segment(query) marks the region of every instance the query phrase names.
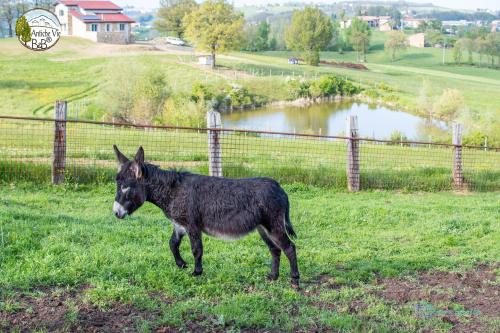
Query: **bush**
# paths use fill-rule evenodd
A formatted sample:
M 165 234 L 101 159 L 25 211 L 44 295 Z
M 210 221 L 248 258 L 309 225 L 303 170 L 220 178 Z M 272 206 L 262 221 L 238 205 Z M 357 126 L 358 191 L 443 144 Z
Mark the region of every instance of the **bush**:
M 287 86 L 288 94 L 289 98 L 294 99 L 310 97 L 310 82 L 306 80 L 302 79 L 289 78 L 286 82 Z
M 403 141 L 408 141 L 408 138 L 403 133 L 398 130 L 394 130 L 391 134 L 390 139 L 391 142 L 388 144 L 396 145 L 400 144 L 402 140 Z
M 287 81 L 289 96 L 293 99 L 304 97 L 322 97 L 342 95 L 343 96 L 351 96 L 359 93 L 361 89 L 353 84 L 349 81 L 332 75 L 328 75 L 322 76 L 319 79 L 310 81 L 293 79 Z
M 465 107 L 464 102 L 464 98 L 460 91 L 453 89 L 446 89 L 443 93 L 437 100 L 433 107 L 433 114 L 438 117 L 442 119 L 451 120 L 455 119 L 459 112 Z
M 97 98 L 97 106 L 109 113 L 111 117 L 134 122 L 147 123 L 151 123 L 156 116 L 162 111 L 163 104 L 169 95 L 169 90 L 166 78 L 163 72 L 153 68 L 148 69 L 144 66 L 136 63 L 132 65 L 121 66 L 121 63 L 117 63 L 109 70 L 109 74 Z
M 178 96 L 169 99 L 165 102 L 160 116 L 156 120 L 157 123 L 168 125 L 175 125 L 197 127 L 205 125 L 205 120 L 206 108 L 201 104 L 195 102 L 184 96 Z
M 190 100 L 201 105 L 208 106 L 218 110 L 224 110 L 232 108 L 245 108 L 255 106 L 259 106 L 265 103 L 266 101 L 265 97 L 259 96 L 251 93 L 247 88 L 237 85 L 217 87 L 198 83 L 193 86 L 190 96 Z

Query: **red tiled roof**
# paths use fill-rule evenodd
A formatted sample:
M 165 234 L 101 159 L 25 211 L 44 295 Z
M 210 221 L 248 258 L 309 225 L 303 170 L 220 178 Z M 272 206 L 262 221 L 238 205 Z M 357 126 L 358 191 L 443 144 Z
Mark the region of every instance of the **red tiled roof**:
M 115 13 L 117 14 L 97 14 L 102 22 L 119 22 L 134 23 L 135 21 L 129 17 L 125 15 L 120 13 Z
M 105 22 L 134 23 L 135 21 L 129 17 L 125 15 L 120 13 L 106 14 L 102 14 L 84 15 L 76 10 L 69 10 L 69 14 L 73 16 L 84 22 L 107 23 Z
M 68 6 L 77 6 L 83 9 L 95 10 L 97 9 L 115 10 L 119 10 L 123 9 L 110 1 L 88 1 L 68 0 L 61 0 L 57 2 Z

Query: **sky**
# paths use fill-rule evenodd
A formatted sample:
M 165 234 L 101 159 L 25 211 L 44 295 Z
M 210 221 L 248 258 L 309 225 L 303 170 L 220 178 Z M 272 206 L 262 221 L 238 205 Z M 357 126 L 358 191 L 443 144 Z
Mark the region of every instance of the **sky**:
M 496 10 L 500 10 L 500 0 L 473 0 L 475 1 L 467 0 L 408 0 L 414 2 L 427 3 L 431 2 L 438 6 L 456 9 L 466 9 L 487 8 Z M 114 2 L 122 6 L 131 5 L 138 7 L 151 8 L 157 8 L 159 5 L 159 0 L 111 0 Z M 289 0 L 234 0 L 234 5 L 257 4 L 280 3 L 291 1 Z M 330 0 L 321 0 L 313 1 L 305 0 L 302 2 L 311 2 L 316 3 L 320 2 L 325 3 L 330 3 L 335 2 Z

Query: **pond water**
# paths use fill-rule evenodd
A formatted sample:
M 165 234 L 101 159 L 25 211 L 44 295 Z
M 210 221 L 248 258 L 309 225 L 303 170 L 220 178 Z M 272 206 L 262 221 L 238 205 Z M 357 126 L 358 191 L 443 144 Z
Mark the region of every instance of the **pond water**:
M 442 134 L 447 128 L 445 122 L 433 121 L 400 111 L 395 111 L 378 105 L 344 101 L 338 102 L 316 104 L 305 107 L 271 105 L 254 110 L 249 110 L 228 112 L 222 115 L 222 121 L 225 128 L 232 128 L 288 132 L 321 134 L 326 135 L 344 135 L 347 115 L 358 115 L 358 121 L 360 136 L 381 139 L 389 138 L 394 131 L 399 131 L 409 139 L 422 140 L 427 140 L 434 135 Z

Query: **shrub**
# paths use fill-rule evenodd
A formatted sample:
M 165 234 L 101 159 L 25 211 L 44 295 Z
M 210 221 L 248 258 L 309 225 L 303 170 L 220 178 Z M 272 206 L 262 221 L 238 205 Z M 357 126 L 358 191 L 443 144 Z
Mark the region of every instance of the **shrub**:
M 390 139 L 390 143 L 388 143 L 393 145 L 397 144 L 400 144 L 402 140 L 403 141 L 408 141 L 408 139 L 405 134 L 404 134 L 398 130 L 394 130 L 391 134 Z
M 442 119 L 452 120 L 456 117 L 461 110 L 465 107 L 463 95 L 462 96 L 461 92 L 455 89 L 446 89 L 443 93 L 437 100 L 433 107 L 433 114 L 438 117 Z
M 170 98 L 165 102 L 161 114 L 157 117 L 156 122 L 161 124 L 168 125 L 190 126 L 194 127 L 203 126 L 205 125 L 205 120 L 206 108 L 202 104 L 194 102 L 186 96 L 175 96 L 177 97 Z
M 201 105 L 208 106 L 218 110 L 225 110 L 233 107 L 236 108 L 244 108 L 254 106 L 258 106 L 264 104 L 266 101 L 265 97 L 259 96 L 252 93 L 246 88 L 238 85 L 216 87 L 198 83 L 193 86 L 190 96 L 190 100 Z
M 105 81 L 106 82 L 100 91 L 96 101 L 97 106 L 109 113 L 111 117 L 134 122 L 147 123 L 151 123 L 156 116 L 162 111 L 163 104 L 169 95 L 169 90 L 164 73 L 154 68 L 147 69 L 144 65 L 136 64 L 124 66 L 119 62 L 110 68 L 108 76 Z
M 310 97 L 310 87 L 311 83 L 309 81 L 302 79 L 289 78 L 286 82 L 287 86 L 288 94 L 289 98 L 294 99 L 309 97 Z

